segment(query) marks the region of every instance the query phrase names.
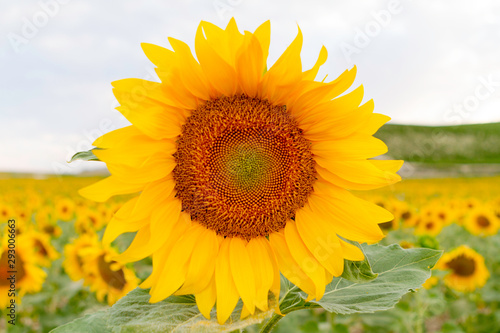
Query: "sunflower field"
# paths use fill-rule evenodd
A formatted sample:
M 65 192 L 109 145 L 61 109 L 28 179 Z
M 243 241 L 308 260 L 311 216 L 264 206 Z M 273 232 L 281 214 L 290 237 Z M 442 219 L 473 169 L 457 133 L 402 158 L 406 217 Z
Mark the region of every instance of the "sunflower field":
M 398 243 L 404 248 L 420 247 L 444 250 L 444 254 L 421 289 L 406 295 L 393 309 L 372 314 L 336 315 L 321 309 L 313 309 L 292 313 L 276 327 L 278 332 L 497 332 L 500 319 L 500 259 L 496 251 L 500 246 L 500 197 L 498 191 L 499 177 L 482 178 L 410 179 L 382 190 L 360 193 L 364 198 L 393 212 L 395 219 L 380 225 L 387 235 L 382 242 L 387 244 Z M 109 258 L 128 247 L 131 239 L 127 233 L 107 248 L 99 242 L 108 219 L 128 200 L 127 196 L 116 197 L 105 203 L 97 203 L 84 199 L 77 194 L 77 190 L 99 179 L 94 177 L 53 177 L 45 179 L 2 179 L 0 213 L 3 220 L 15 219 L 18 257 L 18 290 L 21 297 L 17 315 L 17 326 L 8 330 L 14 332 L 47 332 L 84 315 L 104 309 L 132 290 L 151 273 L 151 259 L 147 258 L 133 264 L 120 265 Z M 3 318 L 7 313 L 7 286 L 2 282 L 0 296 Z M 2 281 L 8 269 L 4 246 L 0 263 Z M 259 329 L 256 325 L 245 328 L 249 333 Z M 8 225 L 4 221 L 2 227 L 4 238 Z M 6 330 L 6 321 L 2 320 L 0 330 Z
M 484 74 L 471 94 L 442 114 L 437 114 L 444 101 L 427 102 L 428 94 L 407 95 L 413 88 L 399 79 L 401 64 L 375 77 L 399 76 L 390 85 L 367 89 L 370 75 L 362 61 L 359 70 L 350 57 L 359 55 L 402 9 L 400 3 L 391 1 L 386 9 L 373 13 L 364 30 L 357 28 L 353 46 L 343 41 L 332 54 L 324 45 L 312 49 L 315 35 L 297 26 L 292 41 L 271 40 L 271 19 L 263 20 L 250 32 L 231 17 L 222 24 L 201 20 L 190 31 L 183 20 L 176 31 L 193 32 L 189 40 L 170 37 L 159 43 L 140 42 L 147 73 L 139 78 L 113 78 L 109 91 L 116 120 L 89 118 L 100 123 L 73 147 L 66 145 L 66 164 L 42 155 L 62 147 L 57 136 L 43 132 L 38 122 L 25 124 L 38 135 L 36 141 L 17 140 L 46 163 L 39 170 L 28 153 L 23 160 L 2 160 L 13 172 L 0 173 L 0 332 L 105 333 L 222 332 L 447 333 L 500 332 L 500 131 L 497 114 L 470 114 L 482 105 L 494 110 L 489 98 L 500 85 L 492 73 Z M 20 46 L 29 43 L 65 3 L 43 1 L 32 22 L 24 16 L 20 35 L 10 32 L 7 39 L 17 54 Z M 42 47 L 87 40 L 84 36 L 37 42 Z M 388 113 L 411 123 L 427 122 L 430 126 L 388 124 Z M 75 107 L 87 108 L 65 89 L 55 89 Z M 84 93 L 97 101 L 98 85 L 83 82 Z M 111 38 L 102 43 L 113 50 L 127 44 Z M 122 59 L 79 56 L 79 61 L 106 59 L 110 66 Z M 73 116 L 56 111 L 57 121 L 74 122 Z M 371 63 L 377 70 L 392 62 L 385 57 Z M 349 65 L 336 74 L 340 52 Z M 425 82 L 416 66 L 409 81 Z M 75 142 L 79 138 L 68 128 L 64 140 Z M 240 2 L 229 1 L 225 8 L 233 12 Z M 419 112 L 410 115 L 400 112 L 412 107 Z M 314 19 L 315 27 L 332 21 Z M 274 46 L 287 46 L 277 55 Z M 215 1 L 214 6 L 220 15 L 221 4 Z M 417 107 L 420 97 L 428 105 Z M 446 54 L 442 66 L 453 58 Z M 385 103 L 375 108 L 378 97 Z M 407 50 L 395 58 L 406 58 Z M 33 79 L 46 74 L 26 75 Z

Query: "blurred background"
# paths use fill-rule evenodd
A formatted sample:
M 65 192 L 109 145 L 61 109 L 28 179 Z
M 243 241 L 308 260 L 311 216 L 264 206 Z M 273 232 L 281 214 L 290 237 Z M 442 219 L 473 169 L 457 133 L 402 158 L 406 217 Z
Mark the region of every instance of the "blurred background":
M 280 322 L 276 332 L 416 332 L 500 332 L 500 260 L 498 256 L 500 219 L 500 3 L 494 0 L 420 1 L 397 0 L 329 1 L 198 0 L 184 1 L 100 1 L 42 0 L 0 2 L 0 218 L 0 239 L 5 239 L 8 218 L 15 218 L 20 257 L 32 259 L 19 262 L 26 273 L 18 282 L 23 298 L 15 328 L 0 318 L 0 332 L 46 332 L 83 315 L 105 309 L 151 273 L 150 257 L 116 271 L 127 277 L 117 289 L 110 279 L 109 262 L 97 263 L 81 255 L 89 249 L 102 255 L 126 249 L 132 235 L 123 235 L 107 250 L 98 242 L 108 221 L 131 196 L 115 197 L 105 203 L 90 202 L 79 196 L 77 190 L 102 178 L 108 172 L 102 162 L 68 162 L 76 152 L 91 149 L 93 141 L 103 134 L 129 124 L 115 108 L 119 106 L 112 93 L 111 82 L 128 77 L 158 81 L 153 66 L 143 53 L 140 44 L 144 42 L 169 47 L 166 37 L 174 37 L 194 46 L 195 31 L 202 19 L 224 28 L 231 17 L 235 17 L 240 30 L 254 31 L 264 21 L 271 20 L 271 42 L 268 66 L 274 62 L 296 35 L 298 25 L 304 36 L 302 55 L 304 69 L 313 66 L 322 45 L 326 46 L 329 56 L 318 77 L 328 75 L 328 81 L 356 64 L 358 74 L 354 86 L 364 85 L 365 100 L 374 99 L 376 112 L 388 115 L 393 119 L 376 133 L 390 148 L 386 158 L 405 159 L 401 183 L 379 190 L 356 194 L 391 211 L 395 219 L 381 225 L 387 236 L 383 244 L 399 243 L 404 248 L 425 247 L 443 250 L 452 258 L 466 258 L 453 251 L 463 245 L 475 251 L 469 262 L 470 274 L 457 279 L 460 270 L 436 269 L 424 287 L 405 296 L 393 310 L 371 314 L 344 316 L 317 310 L 295 312 Z M 0 284 L 0 313 L 8 300 L 4 284 Z M 0 247 L 0 273 L 5 274 L 7 260 Z M 255 333 L 259 328 L 255 325 L 244 330 Z

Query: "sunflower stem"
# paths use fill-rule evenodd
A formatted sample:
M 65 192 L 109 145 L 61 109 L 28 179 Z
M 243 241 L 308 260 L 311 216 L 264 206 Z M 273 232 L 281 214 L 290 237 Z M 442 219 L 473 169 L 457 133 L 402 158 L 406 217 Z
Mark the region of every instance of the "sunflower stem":
M 264 333 L 271 332 L 272 330 L 278 322 L 280 320 L 285 316 L 282 315 L 274 314 L 270 319 L 264 326 L 261 330 L 260 333 Z

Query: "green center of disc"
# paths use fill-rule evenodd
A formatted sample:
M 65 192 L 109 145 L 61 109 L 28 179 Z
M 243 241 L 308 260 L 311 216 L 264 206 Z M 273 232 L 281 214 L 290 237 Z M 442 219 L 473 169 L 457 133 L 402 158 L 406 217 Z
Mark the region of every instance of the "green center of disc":
M 259 185 L 259 184 L 264 178 L 266 174 L 266 170 L 269 166 L 269 162 L 265 155 L 263 149 L 245 145 L 241 145 L 234 148 L 233 152 L 228 156 L 226 164 L 226 169 L 230 177 L 238 188 L 245 190 L 250 190 Z

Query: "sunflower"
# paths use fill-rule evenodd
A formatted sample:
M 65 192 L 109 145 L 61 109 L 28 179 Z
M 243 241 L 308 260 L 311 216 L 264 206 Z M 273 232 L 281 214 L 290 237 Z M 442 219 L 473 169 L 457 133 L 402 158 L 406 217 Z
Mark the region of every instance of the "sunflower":
M 36 260 L 34 256 L 33 250 L 23 235 L 16 239 L 16 245 L 14 258 L 9 258 L 8 238 L 5 235 L 1 243 L 5 245 L 0 248 L 0 305 L 3 309 L 10 301 L 11 297 L 9 296 L 11 287 L 11 282 L 7 279 L 13 274 L 15 274 L 15 283 L 16 295 L 18 298 L 17 302 L 27 293 L 35 293 L 41 290 L 43 284 L 46 278 L 46 273 L 36 264 Z M 14 268 L 10 267 L 12 263 L 16 266 Z M 15 260 L 14 263 L 9 260 Z M 17 273 L 10 273 L 14 271 Z
M 422 287 L 423 287 L 428 290 L 429 289 L 433 288 L 439 281 L 438 277 L 434 276 L 430 276 L 423 284 Z
M 466 228 L 471 234 L 481 236 L 489 236 L 497 234 L 500 227 L 500 221 L 490 207 L 483 206 L 479 206 L 469 212 L 465 218 L 465 222 L 464 224 Z
M 114 195 L 141 192 L 139 196 L 125 203 L 109 222 L 102 241 L 107 245 L 122 233 L 137 232 L 129 248 L 114 260 L 130 263 L 152 255 L 154 271 L 141 287 L 150 288 L 151 302 L 158 302 L 174 294 L 194 294 L 201 313 L 208 318 L 212 307 L 217 301 L 217 319 L 221 324 L 226 321 L 241 297 L 246 311 L 267 310 L 269 290 L 278 299 L 281 273 L 308 294 L 308 299 L 320 299 L 332 277 L 342 275 L 345 260 L 363 260 L 363 255 L 359 248 L 343 240 L 372 243 L 379 241 L 384 236 L 377 223 L 393 220 L 392 214 L 378 206 L 355 197 L 347 190 L 367 190 L 381 187 L 401 180 L 396 173 L 403 161 L 368 159 L 387 152 L 386 144 L 372 136 L 390 118 L 373 112 L 373 100 L 360 105 L 363 98 L 363 86 L 343 95 L 355 80 L 356 68 L 346 71 L 332 82 L 314 81 L 319 69 L 326 61 L 328 51 L 322 47 L 317 61 L 311 69 L 303 71 L 301 62 L 302 34 L 299 29 L 298 35 L 271 68 L 266 65 L 270 41 L 270 22 L 265 22 L 253 32 L 240 33 L 233 18 L 224 30 L 210 23 L 201 22 L 195 37 L 196 60 L 187 44 L 169 37 L 172 50 L 149 44 L 141 44 L 147 56 L 155 65 L 161 83 L 130 79 L 113 82 L 114 93 L 121 105 L 118 109 L 133 125 L 104 135 L 95 141 L 95 155 L 107 164 L 111 176 L 80 191 L 82 196 L 102 202 Z
M 98 243 L 97 234 L 83 234 L 71 243 L 64 246 L 64 256 L 63 267 L 66 272 L 72 281 L 77 281 L 85 277 L 85 273 L 83 269 L 83 257 L 82 253 L 86 248 L 94 245 Z
M 436 236 L 440 233 L 444 226 L 442 220 L 435 216 L 431 217 L 429 217 L 423 216 L 425 217 L 421 217 L 418 221 L 418 224 L 416 225 L 415 234 L 418 235 L 425 235 Z
M 402 240 L 399 244 L 403 249 L 407 249 L 414 248 L 415 246 L 415 244 L 411 242 L 406 240 Z
M 14 210 L 13 210 L 11 206 L 6 203 L 4 203 L 0 202 L 0 219 L 1 217 L 2 221 L 6 221 L 10 218 L 14 218 L 15 216 Z
M 85 247 L 81 247 L 79 252 L 75 253 L 82 261 L 82 265 L 84 273 L 84 284 L 90 286 L 90 290 L 96 293 L 97 299 L 103 303 L 105 296 L 107 299 L 107 304 L 112 305 L 119 299 L 138 286 L 139 280 L 131 269 L 126 267 L 122 264 L 111 259 L 118 254 L 114 249 L 109 246 L 103 246 L 94 239 L 88 239 L 94 243 Z
M 448 270 L 451 272 L 445 276 L 444 280 L 446 285 L 455 290 L 460 291 L 471 291 L 484 286 L 490 275 L 488 270 L 485 265 L 483 257 L 475 251 L 464 245 L 463 245 L 446 254 L 441 257 L 436 265 L 436 269 L 444 270 Z
M 26 205 L 18 205 L 15 209 L 15 214 L 16 220 L 25 224 L 29 225 L 32 221 L 32 216 L 33 214 L 30 208 Z
M 90 233 L 101 230 L 104 226 L 104 222 L 102 215 L 98 212 L 89 208 L 83 207 L 78 209 L 77 217 L 75 223 L 75 228 L 78 233 Z
M 68 198 L 62 198 L 56 201 L 55 209 L 56 215 L 59 220 L 65 221 L 69 221 L 73 219 L 75 210 L 75 202 Z
M 398 215 L 404 227 L 411 227 L 415 226 L 416 222 L 416 218 L 417 214 L 416 213 L 408 203 L 404 201 L 399 201 L 398 204 L 399 204 Z
M 51 265 L 52 261 L 56 260 L 60 256 L 56 249 L 51 245 L 51 237 L 44 233 L 38 232 L 34 230 L 30 230 L 23 234 L 25 236 L 24 238 L 29 244 L 34 251 L 35 261 L 40 265 L 45 267 L 49 267 Z
M 35 216 L 35 223 L 38 230 L 52 237 L 59 237 L 62 233 L 61 229 L 53 218 L 53 212 L 51 208 L 47 206 L 44 206 L 36 211 Z
M 444 226 L 450 225 L 452 222 L 456 217 L 454 213 L 450 208 L 444 205 L 440 204 L 435 207 L 435 209 L 434 214 L 437 219 L 439 219 Z

